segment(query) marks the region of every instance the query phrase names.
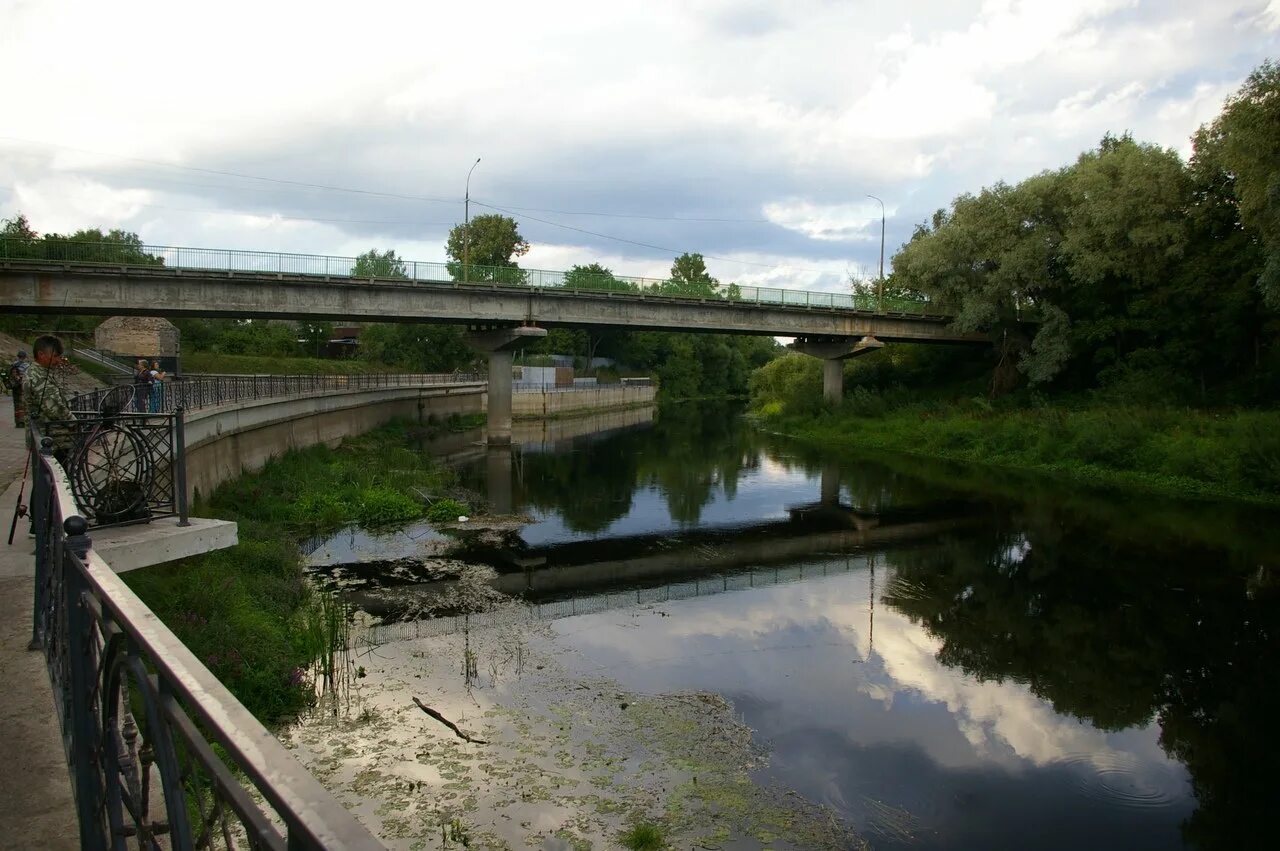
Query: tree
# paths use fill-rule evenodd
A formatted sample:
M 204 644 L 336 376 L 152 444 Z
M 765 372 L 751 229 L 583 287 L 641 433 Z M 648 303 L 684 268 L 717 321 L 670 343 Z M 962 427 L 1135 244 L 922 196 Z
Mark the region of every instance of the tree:
M 458 225 L 451 229 L 446 246 L 446 251 L 450 260 L 446 266 L 455 281 L 491 281 L 520 284 L 526 281 L 515 260 L 530 251 L 530 245 L 519 232 L 517 223 L 514 218 L 496 214 L 486 214 L 471 219 L 469 225 Z M 468 265 L 467 270 L 463 266 L 465 261 Z
M 707 298 L 717 297 L 718 281 L 708 273 L 703 256 L 697 253 L 685 253 L 676 258 L 671 267 L 670 278 L 658 285 L 658 291 L 667 294 Z
M 1241 223 L 1263 247 L 1264 263 L 1258 274 L 1258 285 L 1271 307 L 1280 307 L 1280 64 L 1268 60 L 1251 73 L 1240 90 L 1228 99 L 1220 116 L 1196 134 L 1194 162 L 1201 167 L 1219 171 L 1225 179 L 1224 183 L 1237 201 Z
M 351 273 L 352 277 L 369 278 L 408 279 L 407 268 L 404 260 L 398 257 L 394 250 L 388 250 L 380 253 L 376 248 L 371 250 L 357 257 Z
M 324 321 L 303 321 L 298 323 L 297 332 L 299 340 L 309 355 L 319 357 L 323 355 L 325 346 L 333 337 L 333 323 Z
M 393 323 L 377 323 L 363 326 L 360 337 L 359 358 L 370 362 L 418 372 L 446 372 L 467 367 L 475 360 L 477 354 L 465 343 L 463 327 L 447 325 Z
M 563 285 L 566 289 L 574 289 L 600 290 L 622 292 L 637 292 L 639 288 L 634 283 L 619 280 L 610 269 L 597 263 L 583 265 L 575 265 L 565 274 Z

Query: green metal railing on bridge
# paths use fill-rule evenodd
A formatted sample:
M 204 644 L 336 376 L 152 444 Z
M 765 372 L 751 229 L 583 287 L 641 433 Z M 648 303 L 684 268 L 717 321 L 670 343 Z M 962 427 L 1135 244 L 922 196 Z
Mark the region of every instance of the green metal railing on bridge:
M 710 288 L 677 280 L 548 270 L 442 262 L 400 260 L 367 262 L 351 257 L 151 245 L 123 242 L 81 242 L 65 240 L 27 240 L 0 238 L 0 263 L 22 262 L 69 266 L 151 267 L 189 271 L 251 274 L 332 279 L 355 279 L 383 282 L 393 281 L 440 285 L 485 285 L 612 293 L 793 307 L 834 309 L 883 314 L 941 317 L 953 315 L 955 311 L 943 302 L 900 298 L 877 298 L 874 294 L 825 292 L 723 284 Z

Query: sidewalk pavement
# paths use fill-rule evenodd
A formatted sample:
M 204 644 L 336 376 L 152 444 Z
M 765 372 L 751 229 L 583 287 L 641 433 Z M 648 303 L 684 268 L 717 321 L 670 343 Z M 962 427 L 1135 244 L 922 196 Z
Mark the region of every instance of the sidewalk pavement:
M 5 394 L 0 405 L 0 509 L 0 729 L 4 731 L 0 738 L 0 796 L 0 851 L 23 849 L 76 849 L 80 845 L 70 778 L 43 656 L 27 650 L 32 627 L 33 573 L 33 540 L 27 536 L 27 522 L 20 519 L 12 547 L 5 543 L 20 487 L 26 455 L 22 431 L 13 427 L 12 398 Z M 30 493 L 30 478 L 28 474 L 25 501 Z

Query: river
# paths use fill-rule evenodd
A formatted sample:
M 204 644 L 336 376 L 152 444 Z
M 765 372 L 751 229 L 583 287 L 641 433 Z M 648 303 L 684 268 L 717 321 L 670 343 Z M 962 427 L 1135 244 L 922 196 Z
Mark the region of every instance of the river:
M 301 756 L 394 845 L 443 848 L 464 834 L 474 847 L 608 848 L 630 820 L 663 823 L 673 847 L 945 849 L 1168 849 L 1254 846 L 1270 833 L 1280 653 L 1280 534 L 1273 513 L 1244 506 L 1082 490 L 1039 478 L 910 458 L 863 457 L 817 450 L 753 429 L 732 405 L 677 405 L 579 434 L 542 435 L 507 454 L 451 446 L 464 485 L 525 520 L 478 533 L 462 523 L 443 533 L 424 525 L 377 536 L 353 530 L 314 545 L 315 575 L 361 610 L 343 711 L 319 713 L 293 736 Z M 442 711 L 487 744 L 464 742 L 417 710 L 412 696 Z

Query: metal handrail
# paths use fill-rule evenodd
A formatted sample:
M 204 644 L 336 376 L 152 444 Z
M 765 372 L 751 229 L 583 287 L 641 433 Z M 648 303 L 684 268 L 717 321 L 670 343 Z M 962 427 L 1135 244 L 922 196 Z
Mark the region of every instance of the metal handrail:
M 766 305 L 834 309 L 869 313 L 943 317 L 956 312 L 943 302 L 878 296 L 866 293 L 838 293 L 723 284 L 712 286 L 692 285 L 679 280 L 616 275 L 594 275 L 577 271 L 560 271 L 468 264 L 464 278 L 462 263 L 402 260 L 377 262 L 374 269 L 357 274 L 359 259 L 352 257 L 122 243 L 0 238 L 0 261 L 64 266 L 85 265 L 121 267 L 133 270 L 149 268 L 216 273 L 314 277 L 337 279 L 464 286 L 482 285 L 625 294 Z
M 44 651 L 74 787 L 81 848 L 99 851 L 120 847 L 128 835 L 141 847 L 236 847 L 238 835 L 252 847 L 276 849 L 377 849 L 382 845 L 252 715 L 122 581 L 92 547 L 86 523 L 51 440 L 32 430 L 41 450 L 33 453 L 33 517 L 36 533 L 36 567 L 32 648 Z
M 141 413 L 169 413 L 180 409 L 188 411 L 221 405 L 310 393 L 340 392 L 398 387 L 422 387 L 483 382 L 487 377 L 471 373 L 418 374 L 405 373 L 366 373 L 347 375 L 205 375 L 185 377 L 152 385 L 120 385 L 88 391 L 71 398 L 71 409 L 78 411 L 97 411 L 108 401 L 121 410 Z

